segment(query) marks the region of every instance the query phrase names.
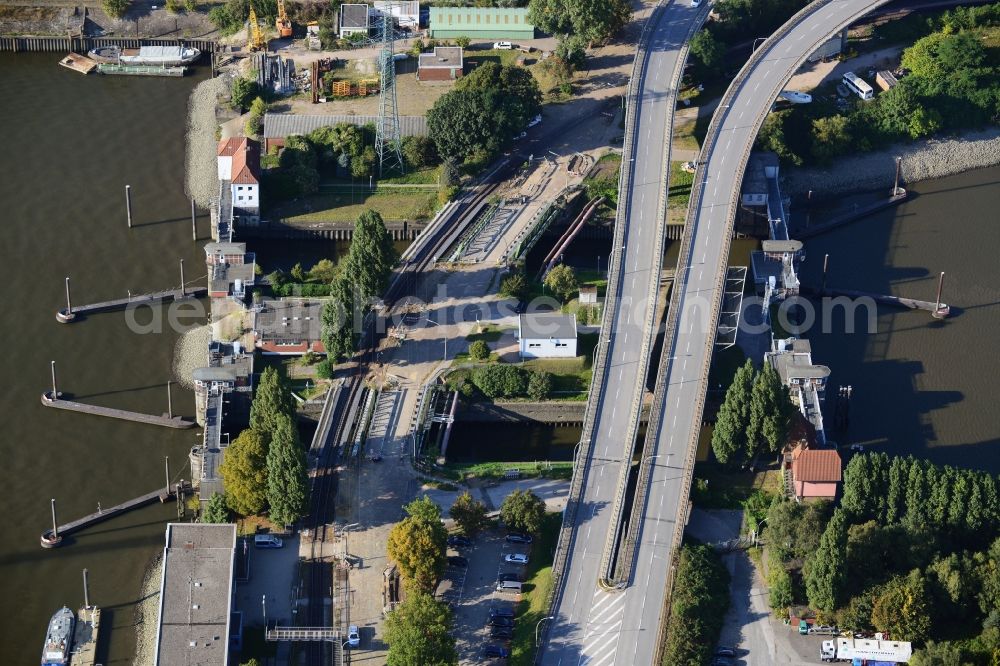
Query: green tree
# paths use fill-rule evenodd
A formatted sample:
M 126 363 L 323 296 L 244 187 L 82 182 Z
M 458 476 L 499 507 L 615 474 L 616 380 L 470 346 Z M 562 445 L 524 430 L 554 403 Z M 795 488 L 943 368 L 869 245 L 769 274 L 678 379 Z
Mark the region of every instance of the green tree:
M 408 591 L 428 594 L 432 593 L 445 568 L 447 532 L 439 518 L 429 520 L 423 506 L 412 503 L 406 507 L 411 514 L 393 526 L 388 538 L 387 552 L 391 560 L 396 562 Z
M 908 575 L 894 578 L 888 583 L 875 601 L 872 613 L 872 622 L 877 630 L 886 633 L 891 637 L 896 637 L 917 643 L 923 643 L 928 637 L 931 625 L 930 611 L 925 581 L 920 571 L 915 569 Z
M 923 648 L 915 651 L 908 663 L 912 666 L 954 666 L 967 663 L 964 659 L 964 652 L 959 644 L 954 643 L 929 641 Z
M 716 75 L 720 72 L 725 52 L 725 47 L 713 34 L 711 30 L 703 29 L 697 32 L 690 42 L 690 53 L 699 69 L 701 79 Z
M 187 13 L 192 13 L 197 11 L 197 0 L 184 0 L 184 7 Z
M 409 594 L 404 601 L 385 617 L 385 639 L 389 646 L 387 661 L 388 666 L 450 666 L 458 663 L 455 639 L 451 634 L 452 613 L 445 604 L 437 601 L 428 593 Z
M 278 525 L 289 525 L 306 514 L 308 488 L 305 455 L 292 419 L 285 414 L 278 417 L 267 454 L 267 495 L 270 508 L 269 514 L 270 520 Z
M 452 187 L 456 186 L 460 183 L 461 177 L 458 166 L 454 158 L 445 158 L 442 163 L 439 175 L 439 184 L 443 187 Z
M 360 326 L 362 312 L 355 287 L 346 275 L 342 275 L 333 282 L 331 289 L 331 299 L 325 302 L 321 311 L 321 332 L 323 344 L 331 362 L 338 363 L 353 356 L 356 349 L 357 330 Z
M 230 522 L 229 510 L 227 507 L 227 499 L 224 494 L 212 493 L 200 518 L 200 523 L 226 523 Z
M 785 445 L 790 421 L 795 412 L 795 408 L 789 397 L 788 389 L 783 385 L 780 376 L 770 363 L 765 362 L 762 369 L 755 377 L 752 385 L 749 406 L 746 438 L 749 449 L 747 454 L 752 456 L 763 443 L 767 452 L 776 453 Z
M 428 137 L 416 136 L 409 136 L 403 138 L 401 147 L 403 156 L 408 166 L 412 168 L 417 169 L 431 165 L 435 162 L 437 157 L 433 142 Z
M 233 80 L 231 90 L 231 105 L 234 110 L 241 111 L 249 105 L 259 94 L 259 88 L 255 78 L 248 77 L 239 77 Z
M 428 496 L 424 495 L 410 502 L 403 507 L 404 511 L 412 518 L 430 523 L 439 523 L 441 520 L 441 508 L 432 500 Z
M 256 429 L 249 428 L 242 431 L 238 437 L 226 448 L 219 470 L 226 489 L 226 504 L 236 513 L 244 516 L 255 515 L 263 511 L 267 503 L 268 480 L 267 455 L 268 448 L 266 436 Z
M 490 354 L 490 350 L 486 342 L 480 339 L 481 340 L 476 340 L 470 344 L 468 352 L 471 358 L 477 361 L 482 361 L 487 359 Z
M 576 295 L 579 290 L 579 285 L 575 273 L 571 267 L 565 264 L 561 264 L 554 267 L 545 277 L 543 282 L 546 287 L 560 298 L 564 303 L 569 301 Z
M 267 110 L 267 106 L 263 99 L 259 96 L 254 98 L 250 105 L 249 116 L 244 128 L 246 136 L 256 136 L 261 133 L 263 125 L 263 118 Z
M 819 160 L 824 162 L 849 151 L 853 143 L 849 128 L 848 117 L 837 114 L 832 116 L 818 118 L 812 121 L 812 154 Z
M 527 282 L 524 276 L 521 272 L 514 272 L 500 282 L 499 294 L 501 297 L 508 298 L 524 299 L 528 292 L 528 287 Z
M 821 538 L 818 549 L 807 560 L 804 569 L 807 596 L 810 604 L 814 609 L 831 613 L 838 607 L 846 584 L 847 523 L 844 510 L 836 509 Z
M 526 390 L 526 382 L 525 373 L 519 368 L 515 366 L 502 364 L 492 364 L 476 369 L 471 376 L 472 381 L 480 391 L 490 399 L 494 399 L 502 397 L 512 397 L 524 394 Z
M 113 18 L 120 18 L 125 15 L 130 5 L 130 0 L 102 0 L 102 8 L 106 14 Z
M 351 157 L 350 164 L 351 175 L 355 178 L 363 178 L 374 174 L 376 159 L 375 151 L 373 146 L 369 145 L 364 147 L 360 153 Z
M 629 20 L 631 13 L 630 4 L 625 0 L 531 0 L 528 4 L 530 20 L 543 31 L 552 34 L 572 34 L 577 35 L 591 42 L 603 42 L 619 31 Z
M 544 371 L 534 371 L 530 373 L 527 388 L 527 395 L 531 400 L 540 401 L 546 399 L 552 390 L 553 381 L 552 374 Z
M 524 491 L 516 490 L 508 495 L 501 504 L 500 517 L 504 525 L 511 529 L 537 534 L 541 529 L 545 514 L 545 502 L 529 490 Z
M 718 554 L 706 545 L 683 545 L 679 555 L 672 595 L 670 601 L 671 607 L 666 630 L 666 642 L 661 663 L 673 666 L 693 666 L 708 663 L 719 636 L 724 618 L 729 605 L 729 573 Z
M 758 149 L 769 151 L 776 153 L 780 159 L 794 166 L 800 166 L 803 162 L 802 158 L 793 151 L 789 146 L 786 139 L 784 126 L 785 120 L 790 114 L 792 110 L 783 110 L 768 114 L 758 134 L 756 142 Z
M 712 448 L 717 459 L 724 464 L 745 460 L 748 447 L 747 434 L 750 415 L 750 401 L 755 372 L 752 361 L 748 358 L 744 365 L 738 369 L 728 389 L 723 403 L 719 410 L 712 436 Z
M 467 49 L 471 43 L 471 38 L 464 36 L 460 36 L 455 39 L 455 45 L 463 49 Z
M 262 374 L 256 388 L 250 412 L 250 427 L 258 432 L 266 441 L 273 435 L 280 417 L 293 417 L 296 410 L 291 394 L 291 390 L 284 376 L 273 367 L 267 367 Z
M 365 210 L 356 221 L 350 247 L 345 266 L 345 275 L 349 275 L 358 289 L 361 298 L 366 301 L 381 294 L 385 289 L 393 266 L 398 258 L 381 215 L 375 210 Z
M 784 614 L 794 601 L 792 581 L 789 573 L 781 559 L 771 554 L 776 552 L 769 549 L 768 554 L 767 580 L 769 588 L 769 606 L 780 614 Z
M 555 56 L 570 67 L 574 71 L 582 69 L 585 65 L 586 53 L 586 42 L 582 37 L 575 35 L 557 35 L 557 46 L 555 50 Z
M 320 260 L 309 269 L 308 274 L 308 279 L 312 281 L 327 283 L 331 283 L 335 278 L 337 274 L 337 268 L 333 261 L 324 258 Z
M 474 499 L 467 490 L 456 499 L 449 511 L 449 515 L 458 525 L 464 534 L 475 537 L 488 523 L 486 506 L 481 502 Z
M 911 115 L 907 126 L 909 135 L 911 138 L 915 139 L 934 134 L 943 127 L 942 115 L 936 109 L 927 109 L 922 106 L 918 106 L 913 111 Z

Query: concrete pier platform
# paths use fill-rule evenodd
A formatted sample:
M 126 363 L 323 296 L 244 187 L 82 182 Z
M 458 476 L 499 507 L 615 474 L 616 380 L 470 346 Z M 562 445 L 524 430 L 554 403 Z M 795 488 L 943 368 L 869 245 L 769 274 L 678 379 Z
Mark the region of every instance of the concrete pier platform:
M 58 62 L 60 65 L 83 74 L 89 74 L 99 65 L 96 61 L 86 56 L 75 53 L 70 53 Z
M 97 658 L 96 650 L 99 636 L 101 609 L 95 606 L 80 608 L 77 613 L 77 619 L 72 650 L 72 666 L 95 666 Z
M 82 315 L 119 310 L 132 306 L 149 304 L 154 305 L 160 302 L 165 302 L 187 298 L 197 298 L 207 295 L 207 287 L 200 288 L 174 289 L 101 302 L 82 305 L 74 305 L 71 309 L 63 308 L 57 311 L 56 318 L 61 323 L 69 323 L 75 320 L 78 315 Z
M 178 429 L 192 428 L 196 423 L 179 416 L 169 416 L 165 414 L 160 416 L 81 403 L 62 399 L 57 396 L 53 398 L 51 390 L 42 394 L 41 399 L 43 406 L 124 420 Z

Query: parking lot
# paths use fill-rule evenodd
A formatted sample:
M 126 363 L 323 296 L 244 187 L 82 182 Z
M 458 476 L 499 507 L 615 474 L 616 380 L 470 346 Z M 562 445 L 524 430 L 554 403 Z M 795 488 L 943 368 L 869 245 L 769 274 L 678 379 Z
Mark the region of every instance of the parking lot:
M 496 591 L 497 582 L 501 575 L 516 575 L 523 579 L 526 569 L 525 565 L 505 562 L 504 557 L 509 554 L 522 554 L 530 556 L 531 545 L 508 543 L 505 539 L 506 532 L 494 530 L 479 535 L 469 547 L 448 547 L 448 556 L 464 556 L 468 561 L 467 567 L 449 565 L 444 580 L 438 589 L 438 597 L 452 606 L 454 617 L 454 631 L 460 664 L 477 663 L 479 653 L 483 645 L 495 645 L 509 647 L 509 640 L 501 638 L 491 638 L 491 628 L 487 625 L 491 609 L 512 615 L 520 599 L 520 594 L 501 593 Z
M 268 621 L 284 625 L 294 624 L 296 585 L 299 562 L 299 535 L 283 535 L 281 548 L 261 548 L 253 546 L 253 537 L 239 540 L 238 547 L 242 549 L 247 541 L 246 554 L 250 564 L 249 581 L 237 583 L 235 590 L 235 607 L 243 612 L 243 620 L 246 625 L 263 625 L 265 608 Z

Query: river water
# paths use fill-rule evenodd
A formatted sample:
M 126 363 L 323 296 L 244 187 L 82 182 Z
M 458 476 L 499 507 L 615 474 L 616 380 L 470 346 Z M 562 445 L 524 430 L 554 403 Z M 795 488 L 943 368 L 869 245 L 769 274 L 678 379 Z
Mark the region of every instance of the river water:
M 104 608 L 99 660 L 106 664 L 130 664 L 134 650 L 134 608 L 146 564 L 162 547 L 166 521 L 177 515 L 175 505 L 154 505 L 75 535 L 59 550 L 41 550 L 38 536 L 49 524 L 49 499 L 55 497 L 62 523 L 164 485 L 164 456 L 169 456 L 173 476 L 186 476 L 187 450 L 198 441 L 200 430 L 177 431 L 43 408 L 38 397 L 49 384 L 49 360 L 57 361 L 61 390 L 87 402 L 158 414 L 167 410 L 165 384 L 170 378 L 176 334 L 168 329 L 158 334 L 137 335 L 129 331 L 122 313 L 99 314 L 69 325 L 57 324 L 53 312 L 64 303 L 63 276 L 71 275 L 74 302 L 82 303 L 172 287 L 179 283 L 178 259 L 184 258 L 187 280 L 205 275 L 202 245 L 208 233 L 208 215 L 199 218 L 202 242 L 192 243 L 188 203 L 184 191 L 184 135 L 188 94 L 206 68 L 186 79 L 84 76 L 57 66 L 58 54 L 0 54 L 0 99 L 4 100 L 5 141 L 0 156 L 0 191 L 4 235 L 2 256 L 8 301 L 1 317 L 0 337 L 5 355 L 0 413 L 4 465 L 0 466 L 0 503 L 7 517 L 0 545 L 0 593 L 7 606 L 5 621 L 0 622 L 0 664 L 37 664 L 49 616 L 63 604 L 75 608 L 82 604 L 81 569 L 90 569 L 91 600 Z M 174 385 L 174 412 L 194 416 L 194 395 Z M 132 185 L 135 228 L 126 229 L 123 185 Z

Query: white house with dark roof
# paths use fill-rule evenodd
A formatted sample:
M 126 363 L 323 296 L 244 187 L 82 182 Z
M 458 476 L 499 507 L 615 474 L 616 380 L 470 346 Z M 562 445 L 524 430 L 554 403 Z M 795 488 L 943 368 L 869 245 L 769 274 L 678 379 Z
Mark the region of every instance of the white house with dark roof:
M 519 315 L 518 326 L 519 352 L 522 359 L 541 358 L 572 358 L 577 356 L 577 324 L 575 315 L 566 315 L 559 313 L 544 312 Z
M 340 16 L 339 35 L 341 39 L 347 38 L 351 35 L 360 33 L 367 35 L 369 31 L 370 19 L 370 8 L 368 4 L 361 4 L 352 3 L 340 5 Z

